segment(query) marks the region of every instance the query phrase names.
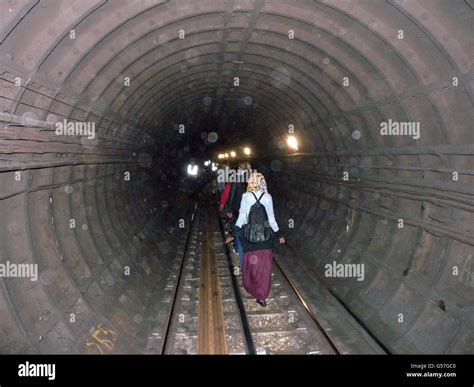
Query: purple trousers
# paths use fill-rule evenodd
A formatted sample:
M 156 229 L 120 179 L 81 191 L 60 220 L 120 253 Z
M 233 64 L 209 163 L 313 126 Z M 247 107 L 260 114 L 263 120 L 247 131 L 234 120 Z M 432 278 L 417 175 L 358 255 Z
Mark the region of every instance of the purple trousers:
M 272 270 L 272 249 L 265 249 L 263 250 L 259 250 L 247 252 L 244 253 L 243 278 L 243 285 L 247 292 L 258 300 L 263 301 L 268 297 L 270 291 Z

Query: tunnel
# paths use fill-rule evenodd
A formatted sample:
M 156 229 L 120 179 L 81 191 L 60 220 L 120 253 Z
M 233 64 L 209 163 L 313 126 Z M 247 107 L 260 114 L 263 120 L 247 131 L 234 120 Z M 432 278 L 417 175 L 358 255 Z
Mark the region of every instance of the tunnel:
M 372 352 L 352 344 L 352 324 L 377 345 L 375 352 L 398 354 L 472 354 L 474 349 L 473 114 L 473 2 L 469 0 L 357 0 L 198 0 L 1 0 L 0 11 L 0 354 L 162 353 L 177 276 L 185 252 L 218 233 L 217 210 L 198 217 L 199 202 L 218 203 L 210 183 L 186 175 L 185 166 L 195 162 L 204 171 L 203 161 L 225 164 L 217 155 L 235 150 L 241 158 L 244 145 L 253 151 L 248 160 L 265 175 L 274 202 L 276 218 L 288 241 L 280 263 L 309 302 L 321 303 L 319 289 L 324 289 L 339 305 L 326 310 L 325 324 L 343 322 L 342 312 L 354 323 L 340 326 L 348 343 L 346 353 Z M 363 264 L 364 278 L 342 278 L 326 274 L 332 264 Z M 33 269 L 23 278 L 13 268 Z M 287 136 L 297 139 L 297 147 L 288 147 Z

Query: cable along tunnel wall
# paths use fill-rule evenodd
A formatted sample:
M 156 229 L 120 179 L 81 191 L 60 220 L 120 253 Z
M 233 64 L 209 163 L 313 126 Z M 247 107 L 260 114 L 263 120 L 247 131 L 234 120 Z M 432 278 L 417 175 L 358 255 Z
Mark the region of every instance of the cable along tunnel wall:
M 215 148 L 198 137 L 202 131 L 218 133 L 218 146 L 247 142 L 266 159 L 260 162 L 268 174 L 280 221 L 292 242 L 316 269 L 332 261 L 365 264 L 365 280 L 326 278 L 340 298 L 395 353 L 473 352 L 473 299 L 472 248 L 473 177 L 472 3 L 468 1 L 262 1 L 55 1 L 16 0 L 0 3 L 0 261 L 39 264 L 39 280 L 2 278 L 0 296 L 0 352 L 61 352 L 108 351 L 107 340 L 115 342 L 112 351 L 142 351 L 148 327 L 157 325 L 146 317 L 151 300 L 164 294 L 162 288 L 185 230 L 178 227 L 178 219 L 189 219 L 193 206 L 186 193 L 174 200 L 180 178 L 174 172 L 187 155 L 198 158 Z M 57 135 L 56 123 L 94 123 L 94 135 Z M 282 142 L 291 126 L 301 143 L 301 155 L 288 157 Z M 420 136 L 380 132 L 381 124 L 412 123 Z M 292 218 L 296 228 L 286 227 Z M 123 274 L 129 265 L 132 275 Z

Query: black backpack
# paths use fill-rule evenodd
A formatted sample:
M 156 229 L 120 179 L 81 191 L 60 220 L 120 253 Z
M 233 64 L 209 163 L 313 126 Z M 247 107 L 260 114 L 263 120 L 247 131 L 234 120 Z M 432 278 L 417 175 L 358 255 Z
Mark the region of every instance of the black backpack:
M 244 236 L 247 241 L 251 243 L 256 243 L 268 241 L 272 235 L 272 230 L 269 224 L 266 210 L 263 204 L 259 203 L 261 199 L 265 193 L 264 193 L 257 199 L 256 195 L 252 192 L 253 196 L 255 197 L 256 201 L 251 207 L 249 212 L 247 224 L 245 225 L 244 232 Z

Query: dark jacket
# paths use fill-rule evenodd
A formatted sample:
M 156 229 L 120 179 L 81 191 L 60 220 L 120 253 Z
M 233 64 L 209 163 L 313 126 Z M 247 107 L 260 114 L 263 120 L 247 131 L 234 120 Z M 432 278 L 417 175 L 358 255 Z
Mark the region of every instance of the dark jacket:
M 247 191 L 247 183 L 243 182 L 235 182 L 231 184 L 231 187 L 229 196 L 228 207 L 234 214 L 238 214 L 240 208 L 240 204 L 242 199 L 242 195 Z

